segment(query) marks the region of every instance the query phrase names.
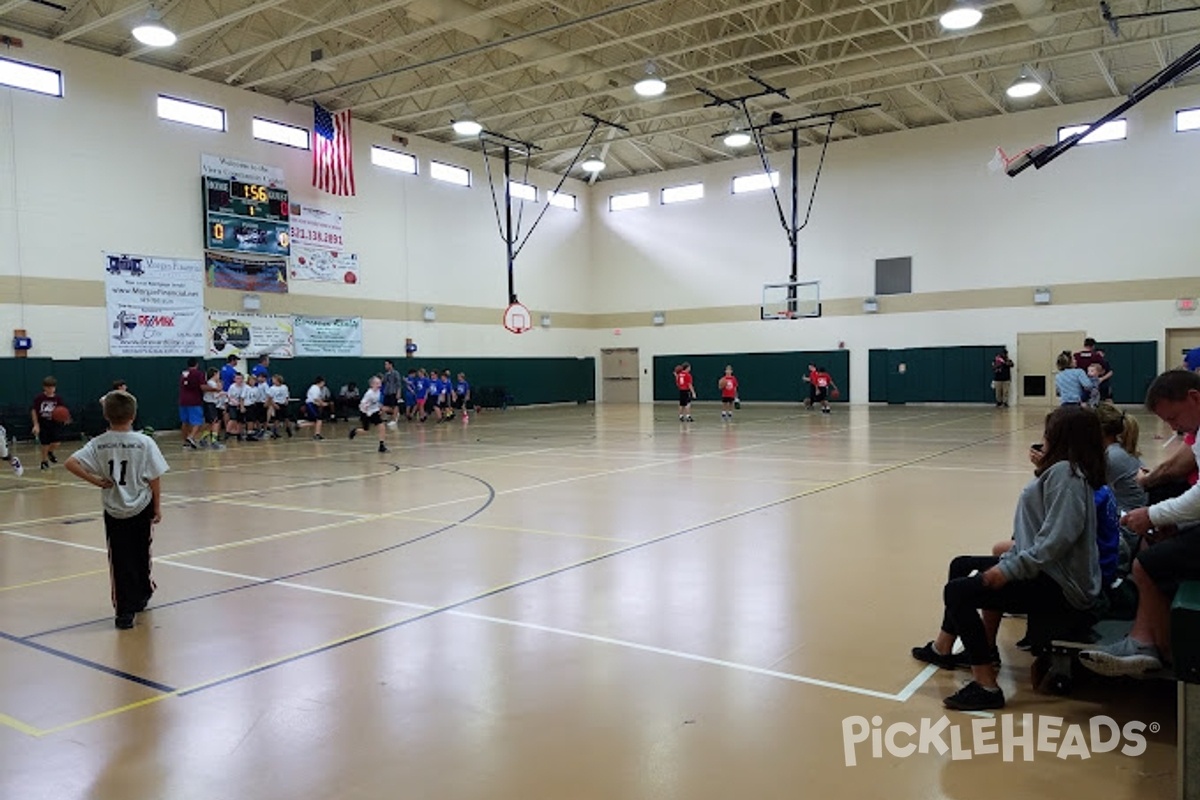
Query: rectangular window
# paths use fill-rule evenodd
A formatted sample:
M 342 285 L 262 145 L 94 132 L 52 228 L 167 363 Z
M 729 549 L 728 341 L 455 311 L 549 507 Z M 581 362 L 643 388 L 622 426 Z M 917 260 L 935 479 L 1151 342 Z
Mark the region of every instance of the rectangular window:
M 371 164 L 387 169 L 414 175 L 418 174 L 418 165 L 417 158 L 410 154 L 377 146 L 371 146 Z
M 780 179 L 778 171 L 773 171 L 768 174 L 760 173 L 745 176 L 735 177 L 732 183 L 732 190 L 734 194 L 745 193 L 766 190 L 772 187 L 778 187 Z
M 300 127 L 256 117 L 252 120 L 252 136 L 257 139 L 300 149 L 307 150 L 310 148 L 309 130 Z
M 558 193 L 551 191 L 547 191 L 547 202 L 552 206 L 566 209 L 574 211 L 578 211 L 578 203 L 576 195 L 565 193 Z
M 1191 131 L 1200 129 L 1200 108 L 1180 110 L 1176 112 L 1176 131 L 1179 132 Z
M 159 118 L 180 123 L 192 125 L 222 132 L 226 130 L 226 115 L 224 110 L 220 108 L 179 99 L 159 94 L 157 102 L 157 112 Z
M 58 97 L 62 97 L 63 93 L 62 75 L 59 71 L 5 58 L 0 58 L 0 85 L 21 89 Z
M 1104 124 L 1079 141 L 1079 144 L 1087 144 L 1110 141 L 1123 140 L 1127 138 L 1127 123 L 1125 119 L 1117 119 Z M 1059 128 L 1058 141 L 1062 142 L 1072 136 L 1087 129 L 1088 125 L 1076 125 Z
M 510 181 L 510 193 L 513 198 L 528 201 L 537 202 L 537 188 L 532 185 L 517 181 Z
M 471 175 L 469 170 L 455 166 L 436 161 L 430 161 L 430 177 L 436 180 L 462 186 L 470 187 L 471 183 Z
M 695 183 L 665 188 L 661 190 L 661 200 L 662 204 L 669 204 L 690 201 L 704 198 L 704 187 L 703 183 Z
M 610 211 L 620 211 L 632 209 L 648 207 L 650 203 L 650 197 L 648 192 L 637 192 L 614 195 L 610 197 L 609 205 Z

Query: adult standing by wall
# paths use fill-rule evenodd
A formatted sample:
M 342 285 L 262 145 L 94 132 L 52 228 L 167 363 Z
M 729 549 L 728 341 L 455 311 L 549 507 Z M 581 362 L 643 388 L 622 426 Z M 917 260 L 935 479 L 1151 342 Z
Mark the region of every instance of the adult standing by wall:
M 993 387 L 995 395 L 995 407 L 1009 407 L 1011 388 L 1012 370 L 1014 363 L 1011 359 L 1006 348 L 1001 348 L 994 358 L 992 366 L 993 370 Z
M 1111 380 L 1113 376 L 1113 372 L 1102 350 L 1098 349 L 1096 341 L 1089 337 L 1084 340 L 1084 349 L 1073 353 L 1073 359 L 1076 367 L 1087 372 L 1088 368 L 1094 364 L 1099 365 L 1101 369 L 1099 388 L 1099 398 L 1101 402 L 1112 402 Z
M 181 374 L 179 382 L 179 412 L 184 449 L 199 449 L 194 437 L 204 425 L 203 396 L 206 379 L 204 374 L 198 367 L 197 358 L 189 358 L 185 369 Z
M 272 379 L 269 366 L 270 362 L 270 358 L 269 354 L 263 354 L 259 356 L 258 363 L 252 368 L 251 373 L 256 379 L 257 383 L 264 386 L 270 386 Z

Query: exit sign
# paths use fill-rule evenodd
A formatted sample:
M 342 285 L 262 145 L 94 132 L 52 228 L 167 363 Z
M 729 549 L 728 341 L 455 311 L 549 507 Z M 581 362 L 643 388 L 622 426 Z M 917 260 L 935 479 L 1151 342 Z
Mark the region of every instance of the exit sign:
M 1178 311 L 1195 311 L 1197 308 L 1198 302 L 1196 298 L 1178 298 L 1176 302 L 1176 307 Z

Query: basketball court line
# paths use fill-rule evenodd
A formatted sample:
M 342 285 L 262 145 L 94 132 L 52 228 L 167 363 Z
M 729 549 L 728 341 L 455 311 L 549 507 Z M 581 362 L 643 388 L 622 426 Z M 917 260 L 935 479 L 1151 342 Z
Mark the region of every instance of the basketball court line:
M 1012 434 L 1007 431 L 978 441 L 924 456 L 810 490 L 734 512 L 676 531 L 600 554 L 523 579 L 511 582 L 460 600 L 399 621 L 371 628 L 222 677 L 176 692 L 181 696 L 189 695 L 352 643 L 501 593 L 668 540 L 802 498 L 901 469 L 910 464 L 920 463 Z M 282 576 L 273 580 L 239 586 L 165 604 L 156 608 L 163 608 L 261 585 L 275 584 L 377 554 L 377 552 Z M 29 635 L 27 639 L 13 639 L 21 643 L 30 643 L 29 639 L 95 623 L 102 620 L 95 620 Z M 481 513 L 490 505 L 490 501 L 468 517 Z M 421 538 L 426 538 L 442 531 L 434 531 Z M 401 544 L 384 549 L 396 549 Z
M 48 584 L 81 578 L 103 573 L 108 574 L 108 568 L 102 568 L 83 572 L 49 578 L 18 584 L 7 586 L 0 586 L 0 593 L 35 587 Z
M 825 491 L 899 469 L 933 459 L 953 452 L 982 444 L 1009 435 L 1016 431 L 1006 431 L 999 434 L 942 451 L 881 468 L 872 472 L 857 476 L 822 487 L 748 509 L 732 513 L 705 523 L 632 545 L 587 559 L 581 562 L 563 567 L 526 579 L 499 587 L 471 598 L 464 599 L 453 604 L 385 626 L 351 635 L 319 647 L 259 665 L 250 669 L 183 690 L 172 690 L 170 694 L 165 694 L 133 704 L 124 710 L 129 710 L 133 707 L 139 707 L 167 696 L 177 695 L 181 696 L 193 693 L 270 669 L 276 666 L 346 644 L 417 620 L 426 618 L 435 614 L 449 611 L 466 604 L 521 586 L 567 571 L 653 544 L 732 519 L 795 500 L 801 497 Z M 92 549 L 87 546 L 40 537 L 16 534 L 25 538 L 34 538 L 45 541 L 77 547 L 84 549 Z M 731 451 L 716 451 L 715 453 L 703 454 L 696 456 L 690 455 L 675 461 L 681 462 L 693 459 L 722 454 Z M 918 686 L 924 682 L 919 675 L 911 685 Z M 616 471 L 623 472 L 651 465 L 642 465 L 638 467 L 624 468 Z M 120 711 L 116 710 L 99 715 L 94 718 L 102 718 Z M 531 488 L 539 488 L 535 487 L 521 487 L 508 491 L 521 491 Z M 58 653 L 51 648 L 38 647 L 46 652 Z M 744 448 L 735 448 L 735 450 L 747 449 L 761 445 L 749 445 Z M 550 485 L 561 483 L 566 481 L 553 481 Z M 360 556 L 349 560 L 358 560 L 366 556 Z M 317 570 L 309 570 L 302 574 L 310 573 Z M 4 533 L 15 534 L 15 532 L 4 531 Z M 464 502 L 460 499 L 452 502 Z M 392 516 L 396 512 L 392 513 L 384 516 Z M 909 695 L 917 690 L 913 688 Z M 831 433 L 835 431 L 827 431 L 823 433 Z M 68 657 L 70 654 L 61 654 Z M 434 535 L 430 533 L 425 536 Z M 129 676 L 135 678 L 138 676 Z

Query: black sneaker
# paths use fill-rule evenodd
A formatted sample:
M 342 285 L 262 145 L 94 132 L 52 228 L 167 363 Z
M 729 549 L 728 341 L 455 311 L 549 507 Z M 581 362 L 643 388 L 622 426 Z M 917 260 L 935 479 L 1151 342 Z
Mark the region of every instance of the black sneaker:
M 324 439 L 323 435 L 319 434 L 314 434 L 312 438 L 316 441 L 320 441 Z
M 973 666 L 970 662 L 968 654 L 964 651 L 951 655 L 955 668 L 962 669 L 969 669 Z M 993 648 L 991 655 L 991 664 L 995 669 L 1000 669 L 1002 665 L 998 649 Z
M 963 711 L 975 711 L 999 709 L 1005 707 L 1005 700 L 1002 690 L 988 690 L 975 681 L 971 681 L 956 693 L 944 699 L 943 704 L 948 709 Z
M 42 461 L 40 464 L 40 469 L 43 470 L 49 470 L 50 468 L 50 463 L 47 461 Z
M 349 439 L 351 440 L 355 439 L 356 436 L 358 432 L 358 428 L 354 428 L 349 431 Z
M 51 463 L 59 463 L 53 451 L 48 452 L 48 458 Z
M 115 628 L 124 630 L 131 629 L 134 627 L 134 613 L 127 613 L 125 614 L 118 614 L 115 619 Z
M 382 442 L 379 443 L 378 452 L 381 453 L 385 453 L 389 452 L 389 448 Z
M 958 664 L 956 658 L 953 654 L 941 654 L 936 652 L 933 647 L 933 642 L 931 641 L 924 646 L 912 648 L 911 653 L 914 659 L 927 663 L 935 665 L 943 669 L 953 670 L 957 668 Z

